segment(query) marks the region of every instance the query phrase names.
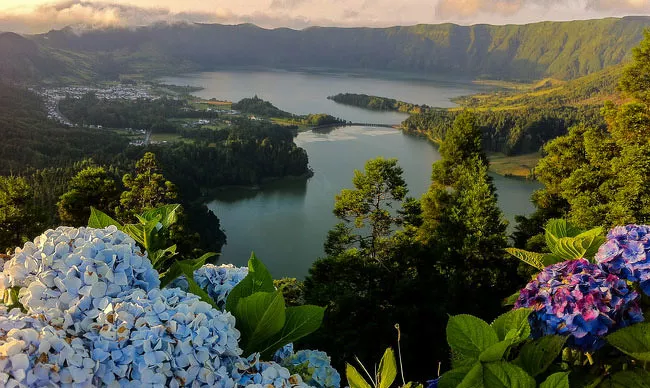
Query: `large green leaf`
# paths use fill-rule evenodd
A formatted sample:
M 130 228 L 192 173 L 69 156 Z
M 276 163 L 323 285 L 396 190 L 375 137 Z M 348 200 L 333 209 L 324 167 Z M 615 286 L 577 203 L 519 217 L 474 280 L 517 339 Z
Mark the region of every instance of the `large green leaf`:
M 544 372 L 559 355 L 563 347 L 567 337 L 554 335 L 545 336 L 525 344 L 521 349 L 518 357 L 512 362 L 519 366 L 532 376 L 536 376 Z
M 361 374 L 350 364 L 346 364 L 346 377 L 350 388 L 371 388 L 370 384 L 368 384 Z
M 397 365 L 395 355 L 393 349 L 387 348 L 380 362 L 379 367 L 377 379 L 377 384 L 378 388 L 389 388 L 394 381 L 397 375 Z
M 275 291 L 272 277 L 263 263 L 252 254 L 248 262 L 248 275 L 232 289 L 226 302 L 226 310 L 231 312 L 235 310 L 236 306 L 241 298 L 249 296 L 257 292 L 271 292 Z
M 522 369 L 512 364 L 503 361 L 484 364 L 483 369 L 483 379 L 484 387 L 489 388 L 535 388 L 536 384 L 535 379 L 529 375 Z
M 598 227 L 582 233 L 575 237 L 582 240 L 582 245 L 585 250 L 584 256 L 583 257 L 593 262 L 593 258 L 602 244 L 606 241 L 605 232 L 602 227 Z
M 181 205 L 177 204 L 169 204 L 152 209 L 145 212 L 141 215 L 141 218 L 147 221 L 155 219 L 159 221 L 163 228 L 168 228 L 172 225 L 176 223 L 178 217 L 177 212 L 181 209 Z
M 160 287 L 163 288 L 181 275 L 191 273 L 193 277 L 194 272 L 205 264 L 206 260 L 218 254 L 209 252 L 196 259 L 176 260 L 170 267 L 168 271 L 161 275 L 161 283 Z
M 207 292 L 200 287 L 191 277 L 187 277 L 188 285 L 188 292 L 197 296 L 203 301 L 209 304 L 216 309 L 220 309 L 219 308 L 215 301 L 209 296 Z
M 450 317 L 446 330 L 447 340 L 451 349 L 466 358 L 478 359 L 480 354 L 485 350 L 499 341 L 497 334 L 486 322 L 476 317 L 469 315 L 462 314 Z
M 569 377 L 568 379 L 569 372 L 559 372 L 551 375 L 541 384 L 539 388 L 570 388 L 569 383 Z
M 458 387 L 465 378 L 470 371 L 472 371 L 478 364 L 480 372 L 480 363 L 476 362 L 471 365 L 455 368 L 443 374 L 438 382 L 438 388 L 454 388 Z
M 622 371 L 614 374 L 598 386 L 600 388 L 650 388 L 650 373 L 643 370 L 638 369 L 633 371 Z
M 544 269 L 545 267 L 543 263 L 544 254 L 527 251 L 522 249 L 514 248 L 505 248 L 506 252 L 515 257 L 521 261 L 540 270 Z
M 325 308 L 311 305 L 302 305 L 304 306 L 288 307 L 285 311 L 286 319 L 282 330 L 268 340 L 259 350 L 263 357 L 271 357 L 276 350 L 289 343 L 294 342 L 310 334 L 320 328 L 324 316 Z
M 545 229 L 545 236 L 547 245 L 555 261 L 585 258 L 591 260 L 600 246 L 605 240 L 603 229 L 599 227 L 583 232 L 579 229 L 569 224 L 564 220 L 554 219 L 549 221 Z
M 483 365 L 480 363 L 476 363 L 465 375 L 463 379 L 457 386 L 459 388 L 484 388 L 483 375 Z
M 106 214 L 95 208 L 91 206 L 91 214 L 88 221 L 88 227 L 95 228 L 104 228 L 108 226 L 115 225 L 119 229 L 123 228 L 121 224 Z
M 640 323 L 619 330 L 607 336 L 606 339 L 609 343 L 621 351 L 636 359 L 644 361 L 650 361 L 650 323 Z
M 236 326 L 240 330 L 242 347 L 246 355 L 253 353 L 257 350 L 266 342 L 279 332 L 280 332 L 285 324 L 286 319 L 284 298 L 279 290 L 272 292 L 257 292 L 249 296 L 241 298 L 234 311 L 236 319 Z
M 520 308 L 504 313 L 492 322 L 491 326 L 495 331 L 500 341 L 509 340 L 514 344 L 524 341 L 529 337 L 531 332 L 530 325 L 528 321 L 528 317 L 532 311 L 531 309 Z
M 512 341 L 501 341 L 489 347 L 485 350 L 479 355 L 479 361 L 484 362 L 493 362 L 502 360 L 507 351 L 512 345 Z

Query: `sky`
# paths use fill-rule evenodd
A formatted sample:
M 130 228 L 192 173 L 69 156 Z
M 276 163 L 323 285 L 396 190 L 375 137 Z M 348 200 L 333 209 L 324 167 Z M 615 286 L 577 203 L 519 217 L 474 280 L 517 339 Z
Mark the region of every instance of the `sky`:
M 311 0 L 96 0 L 0 0 L 0 31 L 12 31 L 22 33 L 39 33 L 68 26 L 103 27 L 117 26 L 128 27 L 146 25 L 158 22 L 193 22 L 230 24 L 253 23 L 266 28 L 286 27 L 300 29 L 311 26 L 374 27 L 450 22 L 464 25 L 481 23 L 500 24 L 520 24 L 548 20 L 566 20 L 600 18 L 609 16 L 650 15 L 650 0 Z

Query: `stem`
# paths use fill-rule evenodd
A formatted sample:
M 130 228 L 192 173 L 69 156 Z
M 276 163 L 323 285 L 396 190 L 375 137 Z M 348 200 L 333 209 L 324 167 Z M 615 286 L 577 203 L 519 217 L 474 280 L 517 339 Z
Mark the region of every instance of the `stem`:
M 398 356 L 400 367 L 400 371 L 402 379 L 404 385 L 406 385 L 404 373 L 403 368 L 403 364 L 401 354 L 401 347 L 400 343 L 401 339 L 401 334 L 400 327 L 398 323 L 396 323 L 394 327 L 397 331 L 398 334 L 397 339 L 398 352 Z

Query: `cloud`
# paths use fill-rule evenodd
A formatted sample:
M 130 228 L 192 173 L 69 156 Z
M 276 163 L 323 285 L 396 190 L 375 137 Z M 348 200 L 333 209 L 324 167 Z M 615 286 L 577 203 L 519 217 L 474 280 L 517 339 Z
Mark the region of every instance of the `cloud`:
M 269 7 L 271 9 L 292 9 L 308 1 L 309 0 L 272 0 L 272 1 Z
M 650 12 L 650 0 L 587 0 L 587 8 L 602 11 L 644 12 Z
M 203 12 L 185 12 L 173 13 L 164 8 L 146 8 L 122 4 L 99 2 L 93 2 L 81 0 L 69 0 L 61 2 L 44 4 L 31 8 L 17 8 L 12 10 L 0 11 L 0 28 L 9 29 L 4 26 L 11 26 L 13 30 L 18 30 L 22 32 L 40 32 L 54 28 L 60 28 L 71 25 L 82 25 L 90 27 L 121 27 L 147 25 L 159 22 L 173 23 L 178 22 L 212 22 L 232 16 L 226 12 L 215 12 L 211 13 Z

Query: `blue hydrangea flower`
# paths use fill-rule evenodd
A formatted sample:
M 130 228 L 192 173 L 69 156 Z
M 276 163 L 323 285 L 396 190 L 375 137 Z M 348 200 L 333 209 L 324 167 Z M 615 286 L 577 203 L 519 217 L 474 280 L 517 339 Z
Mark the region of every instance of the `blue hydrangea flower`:
M 17 309 L 9 311 L 4 307 L 0 307 L 0 363 L 0 386 L 5 387 L 89 387 L 94 386 L 92 381 L 97 364 L 91 357 L 82 339 L 71 335 L 62 329 L 50 325 L 40 317 L 24 314 Z
M 309 385 L 321 388 L 340 388 L 340 375 L 331 365 L 330 359 L 325 352 L 313 350 L 302 350 L 282 360 L 281 365 L 287 368 L 290 372 L 301 375 L 304 381 Z
M 604 344 L 603 336 L 625 326 L 643 321 L 643 316 L 638 304 L 639 295 L 628 287 L 625 281 L 612 274 L 602 271 L 598 266 L 582 259 L 555 264 L 546 268 L 520 292 L 515 308 L 532 308 L 533 312 L 529 318 L 534 338 L 552 334 L 569 335 L 568 345 L 585 351 L 595 351 Z
M 89 342 L 93 359 L 100 363 L 96 376 L 104 384 L 133 382 L 155 386 L 178 387 L 184 386 L 199 387 L 233 387 L 235 383 L 225 359 L 239 356 L 242 352 L 238 344 L 240 334 L 235 327 L 235 319 L 231 314 L 217 310 L 194 295 L 178 289 L 154 289 L 148 292 L 135 288 L 132 292 L 115 299 L 100 313 L 85 335 Z
M 231 264 L 225 264 L 218 266 L 211 264 L 207 264 L 194 271 L 194 279 L 201 288 L 206 290 L 209 295 L 221 309 L 225 308 L 227 297 L 232 289 L 248 275 L 248 267 L 236 267 Z M 180 288 L 185 291 L 190 287 L 185 276 L 180 276 L 169 284 L 166 288 Z
M 628 225 L 613 228 L 607 235 L 607 240 L 599 249 L 595 257 L 602 269 L 619 277 L 634 282 L 639 282 L 640 287 L 646 295 L 650 295 L 650 254 L 650 227 L 645 225 Z
M 300 375 L 291 373 L 288 369 L 275 362 L 263 362 L 259 360 L 260 354 L 255 353 L 247 358 L 231 359 L 233 367 L 232 375 L 236 382 L 237 386 L 256 388 L 263 388 L 271 386 L 277 388 L 301 387 L 303 388 L 310 387 L 302 379 Z
M 0 275 L 0 292 L 15 286 L 23 287 L 20 291 L 19 300 L 30 312 L 44 314 L 54 323 L 68 327 L 74 324 L 86 325 L 88 321 L 93 319 L 111 302 L 112 298 L 136 288 L 147 290 L 159 287 L 159 277 L 145 253 L 141 253 L 140 249 L 132 238 L 120 231 L 114 225 L 103 229 L 60 227 L 54 230 L 49 230 L 31 242 L 26 243 L 22 249 L 17 249 L 11 260 L 6 263 Z
M 210 264 L 206 264 L 194 272 L 194 279 L 200 287 L 206 290 L 210 296 L 217 304 L 221 308 L 225 307 L 226 300 L 231 290 L 248 275 L 248 267 L 236 267 L 231 264 L 226 264 L 218 266 Z
M 282 363 L 283 360 L 293 355 L 294 353 L 294 348 L 293 343 L 289 343 L 276 351 L 273 357 L 274 362 Z

